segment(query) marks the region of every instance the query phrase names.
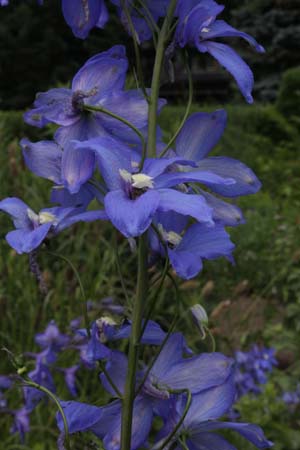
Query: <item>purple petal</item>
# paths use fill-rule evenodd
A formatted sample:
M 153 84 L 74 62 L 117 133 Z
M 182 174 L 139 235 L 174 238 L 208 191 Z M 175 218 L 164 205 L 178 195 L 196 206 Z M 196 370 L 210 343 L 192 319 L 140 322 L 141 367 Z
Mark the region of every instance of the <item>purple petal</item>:
M 155 179 L 155 188 L 167 188 L 175 186 L 183 183 L 196 182 L 203 183 L 209 187 L 219 184 L 227 186 L 230 185 L 235 184 L 235 180 L 232 178 L 225 178 L 208 171 L 192 170 L 194 171 L 186 172 L 169 173 L 161 175 Z
M 237 53 L 230 47 L 224 44 L 208 41 L 198 43 L 197 47 L 200 52 L 207 52 L 211 54 L 226 70 L 228 70 L 235 79 L 241 92 L 245 98 L 248 103 L 253 103 L 252 91 L 254 82 L 252 71 L 249 67 Z
M 62 9 L 64 17 L 67 23 L 72 29 L 74 35 L 79 38 L 84 39 L 87 37 L 91 29 L 96 25 L 101 13 L 102 5 L 103 0 L 62 0 Z
M 254 445 L 260 449 L 268 448 L 272 447 L 273 443 L 267 440 L 262 430 L 259 426 L 253 424 L 243 423 L 221 422 L 206 422 L 201 425 L 201 427 L 205 432 L 207 431 L 223 429 L 229 429 L 233 430 L 237 432 Z M 198 429 L 200 433 L 200 426 Z M 199 432 L 199 436 L 201 435 Z
M 224 415 L 231 407 L 234 401 L 236 392 L 233 376 L 230 376 L 224 383 L 216 387 L 207 390 L 193 396 L 192 403 L 184 422 L 185 426 L 196 431 L 201 423 L 208 420 L 215 420 Z
M 184 158 L 195 161 L 199 161 L 207 155 L 219 141 L 225 129 L 227 121 L 227 115 L 225 110 L 218 110 L 211 113 L 195 113 L 187 120 L 176 141 L 176 154 Z
M 30 142 L 28 139 L 21 139 L 20 144 L 22 149 L 25 162 L 28 168 L 36 175 L 50 180 L 57 184 L 61 184 L 61 167 L 62 151 L 56 143 L 52 141 L 42 141 L 35 143 Z
M 67 126 L 72 124 L 79 120 L 79 114 L 74 109 L 72 105 L 72 93 L 70 89 L 60 88 L 55 88 L 48 91 L 37 94 L 34 104 L 35 107 L 24 114 L 24 119 L 26 123 L 34 126 L 41 127 L 50 122 L 60 125 Z
M 78 71 L 73 80 L 72 85 L 72 92 L 82 92 L 87 96 L 84 101 L 87 104 L 93 104 L 107 95 L 112 95 L 112 92 L 122 89 L 125 81 L 128 64 L 126 57 L 121 46 L 116 46 L 111 48 L 109 52 L 104 52 L 96 55 L 86 62 L 84 66 Z
M 136 450 L 142 448 L 147 440 L 151 427 L 153 414 L 151 404 L 145 399 L 141 398 L 137 398 L 134 403 L 133 413 L 132 432 L 130 448 L 132 450 Z M 120 448 L 121 430 L 121 414 L 119 417 L 111 423 L 108 432 L 103 441 L 105 449 L 110 450 L 116 450 Z
M 156 210 L 158 206 L 160 197 L 158 192 L 154 190 L 149 190 L 136 199 L 134 200 L 129 199 L 123 190 L 117 190 L 108 193 L 105 198 L 105 209 L 108 216 L 114 226 L 126 237 L 137 237 L 144 233 L 149 227 Z
M 137 128 L 141 130 L 147 125 L 148 115 L 148 104 L 141 91 L 133 90 L 123 92 L 116 92 L 110 93 L 105 97 L 100 100 L 100 106 L 125 119 L 131 123 Z M 104 113 L 98 113 L 97 116 L 107 131 L 111 134 L 124 140 L 130 141 L 131 140 L 135 141 L 139 139 L 134 131 L 128 126 Z M 160 108 L 162 105 L 160 102 Z
M 176 157 L 170 158 L 147 158 L 144 163 L 143 170 L 143 172 L 152 177 L 155 178 L 162 174 L 167 169 L 174 164 L 189 165 L 196 168 L 196 164 L 194 164 L 190 161 L 187 160 L 180 157 Z
M 127 372 L 128 364 L 128 360 L 124 353 L 117 351 L 113 351 L 109 359 L 106 364 L 105 368 L 110 377 L 122 395 L 124 393 L 125 389 L 126 376 Z M 110 393 L 114 396 L 117 396 L 116 392 L 107 379 L 106 375 L 103 373 L 101 373 L 100 378 L 104 388 Z
M 210 259 L 214 259 L 220 256 L 230 256 L 235 246 L 231 241 L 228 233 L 227 233 L 222 225 L 215 225 L 215 227 L 208 227 L 202 224 L 194 224 L 189 227 L 182 240 L 176 250 L 181 251 L 185 251 L 196 254 L 202 258 Z
M 61 405 L 63 409 L 67 420 L 69 433 L 74 433 L 87 430 L 91 428 L 95 425 L 100 421 L 104 414 L 103 408 L 98 407 L 79 402 L 71 401 L 63 402 L 62 400 Z M 60 413 L 58 413 L 56 417 L 57 417 L 57 423 L 60 430 L 63 431 L 64 429 L 63 421 Z
M 239 161 L 228 157 L 212 157 L 201 160 L 198 164 L 198 168 L 206 171 L 210 171 L 224 178 L 229 177 L 233 178 L 235 180 L 235 184 L 228 186 L 212 185 L 210 186 L 213 191 L 221 195 L 229 197 L 233 197 L 252 194 L 256 193 L 261 188 L 261 184 L 251 169 Z
M 81 221 L 87 223 L 85 222 L 90 222 L 98 220 L 108 220 L 107 214 L 106 214 L 104 210 L 96 210 L 94 211 L 88 211 L 79 213 L 72 215 L 70 215 L 60 222 L 56 228 L 55 229 L 56 232 L 59 232 L 68 227 L 72 225 Z
M 225 226 L 236 226 L 245 223 L 245 220 L 242 213 L 241 209 L 235 205 L 224 201 L 205 191 L 200 190 L 202 194 L 206 200 L 207 204 L 213 209 L 213 221 L 219 222 Z
M 179 363 L 182 359 L 184 340 L 182 333 L 173 333 L 169 338 L 162 350 L 155 363 L 150 373 L 153 374 L 158 378 L 160 378 L 168 374 L 169 369 L 172 364 Z
M 261 53 L 265 52 L 264 48 L 259 44 L 257 42 L 253 37 L 246 33 L 238 30 L 232 27 L 223 20 L 217 20 L 211 24 L 205 32 L 200 33 L 200 39 L 209 40 L 219 37 L 240 37 L 244 39 L 253 47 L 254 47 L 257 52 Z
M 93 173 L 95 165 L 95 156 L 93 151 L 86 149 L 79 149 L 72 145 L 68 145 L 64 150 L 62 158 L 62 179 L 64 184 L 72 195 L 79 192 L 81 186 L 90 179 Z
M 78 122 L 72 125 L 68 126 L 61 127 L 55 132 L 54 139 L 63 149 L 67 148 L 72 140 L 76 140 L 83 141 L 94 138 L 98 136 L 102 136 L 106 134 L 105 130 L 95 116 L 91 115 L 87 115 L 80 118 Z
M 186 251 L 174 250 L 168 249 L 168 254 L 171 264 L 177 275 L 184 279 L 189 279 L 193 278 L 201 271 L 203 266 L 201 258 L 197 255 L 191 252 Z
M 204 353 L 198 356 L 187 358 L 175 364 L 170 364 L 169 369 L 164 375 L 159 377 L 158 383 L 162 386 L 177 390 L 189 389 L 191 393 L 196 393 L 222 384 L 229 376 L 232 372 L 233 362 L 232 360 L 219 353 L 204 354 Z
M 104 2 L 104 0 L 101 5 L 101 10 L 100 15 L 97 22 L 96 27 L 100 28 L 104 28 L 109 19 L 109 14 L 106 6 Z
M 132 170 L 131 161 L 131 149 L 124 144 L 108 136 L 106 136 L 75 143 L 75 148 L 84 151 L 92 151 L 96 154 L 100 172 L 109 190 L 113 190 L 120 189 L 123 185 L 123 183 L 120 174 L 120 169 L 126 169 L 130 174 Z
M 21 228 L 29 230 L 32 230 L 32 225 L 30 220 L 28 214 L 31 210 L 23 201 L 15 197 L 8 197 L 0 202 L 0 210 L 10 215 L 16 228 Z
M 238 450 L 221 436 L 216 434 L 203 432 L 196 436 L 192 436 L 188 438 L 187 443 L 189 450 L 214 450 L 218 449 L 227 450 Z
M 29 253 L 38 247 L 43 241 L 47 235 L 53 223 L 46 223 L 36 228 L 35 230 L 31 231 L 21 229 L 12 231 L 6 235 L 6 239 L 9 245 L 16 250 L 18 254 Z
M 163 212 L 174 211 L 180 214 L 190 216 L 196 219 L 200 222 L 204 222 L 213 225 L 212 214 L 212 208 L 208 206 L 204 198 L 200 195 L 187 194 L 171 189 L 159 189 L 160 200 L 158 210 L 159 212 Z

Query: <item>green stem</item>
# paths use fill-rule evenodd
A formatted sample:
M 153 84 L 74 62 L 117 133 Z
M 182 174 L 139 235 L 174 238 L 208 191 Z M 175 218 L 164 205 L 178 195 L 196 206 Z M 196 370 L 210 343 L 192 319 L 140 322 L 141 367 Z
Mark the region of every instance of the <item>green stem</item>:
M 169 260 L 167 257 L 166 260 L 161 279 L 159 285 L 156 290 L 154 295 L 150 302 L 149 309 L 145 319 L 144 322 L 141 333 L 140 339 L 142 339 L 142 337 L 146 329 L 148 323 L 155 307 L 156 301 L 160 293 L 164 283 L 165 279 L 166 278 L 169 265 Z
M 176 314 L 165 337 L 158 350 L 148 367 L 146 372 L 136 392 L 136 395 L 138 395 L 142 388 L 149 374 L 158 358 L 166 344 L 169 338 L 175 327 L 178 320 L 178 314 Z
M 102 371 L 106 377 L 107 379 L 107 380 L 115 392 L 117 396 L 121 399 L 122 399 L 122 395 L 118 388 L 110 376 L 109 372 L 106 369 L 104 363 L 101 363 L 100 361 L 100 366 Z
M 137 77 L 144 96 L 148 103 L 149 97 L 145 87 L 142 67 L 141 58 L 138 42 L 136 35 L 136 33 L 131 17 L 130 13 L 126 5 L 126 1 L 122 0 L 122 7 L 125 13 L 126 17 L 129 27 L 133 42 L 136 62 L 137 73 Z
M 71 268 L 73 271 L 76 278 L 78 282 L 83 300 L 83 305 L 82 309 L 84 318 L 85 326 L 89 339 L 91 337 L 90 332 L 90 326 L 89 322 L 87 304 L 87 300 L 84 288 L 78 271 L 73 263 L 66 257 L 62 255 L 53 252 L 47 251 L 47 253 L 55 257 L 59 258 L 68 263 Z
M 146 301 L 148 286 L 147 261 L 148 252 L 147 239 L 147 232 L 139 238 L 138 259 L 138 268 L 137 291 L 133 312 L 132 323 L 132 329 L 129 343 L 128 364 L 128 370 L 126 380 L 125 391 L 123 399 L 122 412 L 121 441 L 121 450 L 130 450 L 131 446 L 132 423 L 135 392 L 136 374 L 138 361 L 139 343 L 142 324 L 142 316 L 144 305 Z
M 65 414 L 64 413 L 63 409 L 59 401 L 55 395 L 49 390 L 45 387 L 38 384 L 32 381 L 28 378 L 26 376 L 25 385 L 25 386 L 34 388 L 44 393 L 45 394 L 54 401 L 61 415 L 63 420 L 64 430 L 64 434 L 66 450 L 71 450 L 70 443 L 68 426 Z
M 166 448 L 182 425 L 191 405 L 192 397 L 191 393 L 190 391 L 186 389 L 187 390 L 177 391 L 170 391 L 170 392 L 175 394 L 186 393 L 187 397 L 187 399 L 184 411 L 180 419 L 174 428 L 171 434 L 170 434 L 159 448 L 158 450 L 163 450 Z
M 188 101 L 185 113 L 183 118 L 176 132 L 170 140 L 166 146 L 160 154 L 159 157 L 163 157 L 164 156 L 175 141 L 183 127 L 187 119 L 191 109 L 193 98 L 193 83 L 191 70 L 189 66 L 187 58 L 187 54 L 185 55 L 186 61 L 185 65 L 188 77 L 189 89 Z
M 131 305 L 131 301 L 129 298 L 129 297 L 124 279 L 122 270 L 119 252 L 118 248 L 117 237 L 117 231 L 115 234 L 114 244 L 116 261 L 117 268 L 121 283 L 123 292 L 126 300 L 127 305 Z
M 130 128 L 137 134 L 140 139 L 142 143 L 143 151 L 144 154 L 145 152 L 146 146 L 146 142 L 144 137 L 142 133 L 130 122 L 128 121 L 124 118 L 100 106 L 87 105 L 83 105 L 84 110 L 92 112 L 99 112 L 107 115 L 121 122 L 126 125 Z
M 160 80 L 166 44 L 170 25 L 176 8 L 177 0 L 171 0 L 170 3 L 167 14 L 163 23 L 159 36 L 158 40 L 153 72 L 151 87 L 151 94 L 149 106 L 148 136 L 148 157 L 156 157 L 156 139 L 157 117 L 158 101 L 160 85 Z

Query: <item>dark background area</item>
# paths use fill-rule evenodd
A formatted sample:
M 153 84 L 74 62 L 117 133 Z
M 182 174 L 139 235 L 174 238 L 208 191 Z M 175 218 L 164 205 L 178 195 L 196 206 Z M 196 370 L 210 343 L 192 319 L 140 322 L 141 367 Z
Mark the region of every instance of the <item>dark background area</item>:
M 31 105 L 37 91 L 43 91 L 61 84 L 66 84 L 88 57 L 120 42 L 128 42 L 128 38 L 119 23 L 115 15 L 111 15 L 110 21 L 105 30 L 94 29 L 87 40 L 76 39 L 62 17 L 61 0 L 45 0 L 44 5 L 40 7 L 35 0 L 15 0 L 7 7 L 0 9 L 0 109 L 23 109 Z M 234 39 L 233 45 L 252 66 L 256 79 L 256 98 L 263 101 L 274 101 L 282 73 L 289 68 L 300 65 L 300 0 L 226 0 L 225 10 L 220 18 L 226 19 L 234 26 L 253 35 L 267 49 L 268 58 L 254 53 L 241 39 Z M 196 72 L 196 100 L 232 100 L 231 78 L 215 63 L 206 63 L 206 57 L 201 59 L 193 52 L 193 65 Z M 152 55 L 150 44 L 146 43 L 147 51 L 143 62 L 147 73 L 151 73 Z M 176 71 L 178 86 L 171 100 L 176 101 L 182 92 L 180 81 L 184 76 L 179 66 Z M 131 50 L 129 45 L 129 59 L 132 59 Z M 172 89 L 166 88 L 166 94 Z

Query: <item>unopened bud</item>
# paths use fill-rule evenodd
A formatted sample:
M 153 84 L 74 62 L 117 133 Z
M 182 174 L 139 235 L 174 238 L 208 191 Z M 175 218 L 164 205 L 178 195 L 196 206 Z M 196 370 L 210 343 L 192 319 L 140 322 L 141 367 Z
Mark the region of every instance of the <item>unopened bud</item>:
M 207 314 L 205 310 L 200 304 L 196 304 L 190 308 L 191 313 L 193 317 L 194 322 L 198 328 L 201 334 L 201 338 L 205 340 L 206 334 L 206 329 L 208 325 L 208 318 Z

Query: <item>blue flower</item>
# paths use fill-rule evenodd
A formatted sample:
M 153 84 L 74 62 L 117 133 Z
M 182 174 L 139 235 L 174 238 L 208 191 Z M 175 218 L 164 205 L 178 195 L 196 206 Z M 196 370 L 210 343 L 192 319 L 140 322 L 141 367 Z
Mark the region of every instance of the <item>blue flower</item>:
M 235 397 L 235 390 L 232 372 L 223 383 L 193 395 L 191 405 L 181 427 L 166 448 L 170 448 L 177 444 L 175 448 L 179 450 L 184 448 L 181 445 L 182 440 L 189 450 L 214 450 L 218 449 L 227 450 L 237 450 L 228 441 L 218 434 L 213 432 L 222 429 L 229 429 L 237 432 L 259 449 L 270 448 L 273 444 L 266 439 L 261 428 L 255 425 L 246 423 L 220 422 L 216 420 L 225 414 L 231 406 Z M 169 435 L 170 435 L 179 421 L 183 414 L 186 402 L 186 396 L 184 395 L 174 402 L 163 427 L 159 433 L 157 439 L 158 441 L 154 448 L 158 449 Z
M 179 21 L 176 32 L 175 40 L 181 48 L 189 44 L 197 48 L 200 53 L 208 53 L 213 57 L 232 74 L 236 81 L 240 90 L 244 96 L 248 103 L 252 103 L 253 99 L 251 94 L 253 86 L 253 74 L 249 67 L 233 49 L 227 45 L 219 42 L 215 42 L 215 38 L 226 37 L 240 37 L 246 40 L 256 51 L 260 53 L 264 52 L 263 47 L 256 42 L 251 36 L 232 27 L 224 21 L 215 19 L 223 10 L 225 6 L 217 4 L 214 0 L 181 0 L 178 5 L 177 10 Z
M 156 214 L 157 227 L 160 233 L 160 238 L 166 246 L 162 246 L 157 236 L 151 231 L 150 241 L 152 250 L 159 253 L 163 256 L 166 256 L 166 251 L 172 266 L 177 274 L 184 279 L 189 279 L 194 277 L 203 269 L 203 259 L 214 259 L 225 256 L 232 262 L 232 252 L 235 247 L 224 227 L 220 224 L 214 225 L 197 223 L 192 225 L 185 229 L 186 225 L 177 214 Z
M 231 178 L 225 178 L 207 171 L 179 172 L 174 164 L 182 164 L 195 165 L 181 157 L 154 159 L 146 159 L 143 166 L 142 172 L 138 172 L 139 164 L 139 156 L 134 154 L 130 148 L 108 137 L 100 137 L 83 142 L 79 142 L 75 145 L 76 149 L 83 151 L 95 151 L 100 172 L 105 182 L 108 192 L 104 199 L 105 210 L 113 225 L 126 237 L 137 237 L 148 229 L 156 212 L 175 211 L 183 215 L 192 217 L 200 222 L 213 225 L 211 211 L 202 195 L 187 194 L 175 189 L 170 189 L 183 183 L 194 182 L 200 182 L 208 186 L 222 184 L 228 185 L 236 182 Z M 175 172 L 167 172 L 172 165 Z
M 54 139 L 58 145 L 48 143 L 38 144 L 44 147 L 49 146 L 47 153 L 52 152 L 52 159 L 48 160 L 47 168 L 52 168 L 55 182 L 61 181 L 73 194 L 78 192 L 80 187 L 93 173 L 95 162 L 94 152 L 87 150 L 83 152 L 75 149 L 70 141 L 75 139 L 83 141 L 94 137 L 113 134 L 115 138 L 131 142 L 137 142 L 137 136 L 128 126 L 113 118 L 103 113 L 93 113 L 83 110 L 86 104 L 93 106 L 102 107 L 126 119 L 139 129 L 143 129 L 147 123 L 148 106 L 147 102 L 139 90 L 124 91 L 124 86 L 128 64 L 123 46 L 114 46 L 109 50 L 90 58 L 74 77 L 71 89 L 61 88 L 52 89 L 47 92 L 38 94 L 33 108 L 24 114 L 25 121 L 32 125 L 41 127 L 51 122 L 61 126 L 55 133 Z M 37 149 L 32 145 L 30 151 L 37 153 Z M 61 163 L 61 173 L 57 168 Z M 51 174 L 46 173 L 46 177 L 51 178 Z M 63 152 L 59 153 L 62 148 Z M 40 159 L 44 156 L 40 155 Z
M 106 219 L 106 214 L 102 211 L 89 211 L 85 212 L 80 208 L 65 208 L 59 207 L 44 209 L 37 214 L 20 199 L 12 197 L 0 201 L 0 210 L 10 215 L 12 219 L 16 229 L 10 232 L 6 235 L 6 239 L 10 246 L 16 250 L 19 254 L 32 252 L 34 249 L 38 248 L 49 234 L 56 234 L 75 223 L 82 221 L 88 222 L 100 219 Z

